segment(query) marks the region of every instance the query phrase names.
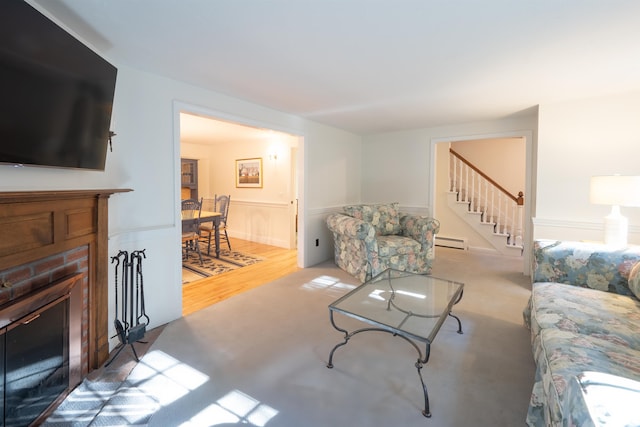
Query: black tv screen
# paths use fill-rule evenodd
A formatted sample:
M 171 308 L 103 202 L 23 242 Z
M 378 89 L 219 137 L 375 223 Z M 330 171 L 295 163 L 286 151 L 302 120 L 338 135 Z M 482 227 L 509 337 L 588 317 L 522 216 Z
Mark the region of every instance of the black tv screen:
M 44 15 L 22 0 L 1 0 L 0 5 L 0 162 L 14 164 L 104 170 L 106 157 L 117 69 Z

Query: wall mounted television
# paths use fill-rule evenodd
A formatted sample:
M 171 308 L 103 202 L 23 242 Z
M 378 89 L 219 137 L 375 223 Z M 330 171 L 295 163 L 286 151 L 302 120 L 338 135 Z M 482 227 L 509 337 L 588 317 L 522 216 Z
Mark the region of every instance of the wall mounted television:
M 98 170 L 104 170 L 106 158 L 117 69 L 112 65 L 23 0 L 1 0 L 0 5 L 0 163 Z

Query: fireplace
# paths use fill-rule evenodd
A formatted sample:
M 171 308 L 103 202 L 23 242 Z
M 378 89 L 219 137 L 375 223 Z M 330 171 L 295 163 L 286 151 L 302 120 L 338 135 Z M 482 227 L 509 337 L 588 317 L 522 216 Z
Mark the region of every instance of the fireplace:
M 36 416 L 36 420 L 55 407 L 57 403 L 91 371 L 100 367 L 109 357 L 108 296 L 108 228 L 107 202 L 110 195 L 131 190 L 72 190 L 66 191 L 23 192 L 0 192 L 0 348 L 0 352 L 5 359 L 3 376 L 8 375 L 4 390 L 7 400 L 2 412 L 14 414 L 19 417 L 29 417 L 34 415 L 15 410 L 11 392 L 23 400 L 27 395 L 32 399 L 33 390 L 41 391 L 44 396 L 33 406 L 44 412 Z M 58 391 L 58 398 L 45 397 Z M 11 417 L 6 425 L 25 425 L 24 423 L 12 424 Z
M 81 340 L 82 308 L 82 273 L 75 273 L 48 285 L 33 293 L 20 298 L 0 311 L 0 426 L 26 426 L 38 421 L 62 400 L 81 380 L 81 358 L 82 344 Z

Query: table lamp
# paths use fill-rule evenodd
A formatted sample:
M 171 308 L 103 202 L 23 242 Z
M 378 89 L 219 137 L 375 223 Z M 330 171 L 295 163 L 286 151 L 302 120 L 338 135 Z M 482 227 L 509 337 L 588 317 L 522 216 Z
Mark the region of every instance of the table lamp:
M 605 244 L 619 247 L 626 246 L 627 242 L 628 228 L 628 219 L 620 214 L 620 206 L 640 206 L 640 176 L 632 176 L 610 175 L 608 176 L 595 176 L 591 177 L 590 186 L 590 202 L 594 204 L 612 205 L 610 214 L 605 217 L 604 226 L 604 240 Z

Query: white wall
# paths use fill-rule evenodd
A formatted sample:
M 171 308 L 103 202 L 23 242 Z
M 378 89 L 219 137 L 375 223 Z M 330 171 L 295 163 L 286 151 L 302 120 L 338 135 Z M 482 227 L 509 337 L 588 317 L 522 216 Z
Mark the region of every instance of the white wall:
M 305 136 L 305 168 L 309 168 L 315 171 L 315 179 L 306 179 L 304 183 L 304 192 L 307 196 L 307 208 L 302 214 L 307 216 L 306 221 L 307 226 L 306 230 L 305 249 L 318 262 L 333 258 L 333 238 L 326 225 L 325 220 L 328 213 L 341 209 L 344 205 L 357 203 L 361 201 L 362 166 L 361 149 L 361 139 L 356 140 L 348 133 L 330 135 L 320 132 L 312 137 L 313 143 L 307 144 L 309 138 Z M 319 246 L 315 246 L 316 238 L 319 242 Z
M 640 151 L 640 92 L 630 93 L 540 106 L 539 121 L 537 195 L 537 210 L 534 233 L 536 238 L 566 239 L 603 241 L 603 217 L 609 213 L 611 207 L 589 204 L 589 177 L 596 175 L 608 175 L 618 173 L 622 175 L 640 175 L 639 159 Z M 640 244 L 640 208 L 621 207 L 622 214 L 628 217 L 630 230 L 629 243 Z
M 179 221 L 179 132 L 175 104 L 182 102 L 245 121 L 263 124 L 267 127 L 304 136 L 304 148 L 298 151 L 300 168 L 305 178 L 304 190 L 305 198 L 301 204 L 301 217 L 305 222 L 305 228 L 300 230 L 301 237 L 316 236 L 325 228 L 323 210 L 327 205 L 353 202 L 347 197 L 359 191 L 361 138 L 349 133 L 192 86 L 115 64 L 119 68 L 113 112 L 112 128 L 117 134 L 113 141 L 114 151 L 108 155 L 105 172 L 0 166 L 0 191 L 96 188 L 132 188 L 133 192 L 115 195 L 110 199 L 109 238 L 109 253 L 115 255 L 120 250 L 146 249 L 145 280 L 146 309 L 151 319 L 151 328 L 182 316 L 181 293 Z M 302 266 L 309 266 L 330 258 L 332 250 L 328 240 L 322 239 L 319 247 L 308 241 L 304 242 L 305 259 Z M 332 164 L 349 164 L 354 165 L 335 174 L 329 173 Z M 113 277 L 109 286 L 111 306 L 113 304 Z
M 483 139 L 485 135 L 499 134 L 514 131 L 535 131 L 536 118 L 533 114 L 528 116 L 491 121 L 447 126 L 381 134 L 363 137 L 363 201 L 371 202 L 398 201 L 404 210 L 432 215 L 434 211 L 432 205 L 433 182 L 435 171 L 431 169 L 432 159 L 431 147 L 432 140 L 442 142 L 449 140 L 454 141 L 469 139 Z
M 430 187 L 429 164 L 431 160 L 430 155 L 430 139 L 432 135 L 432 129 L 420 129 L 374 135 L 364 137 L 363 152 L 362 201 L 368 203 L 399 202 L 404 211 L 414 211 L 427 215 L 431 215 L 431 207 L 429 201 Z
M 118 145 L 122 152 L 117 168 L 125 179 L 123 185 L 135 189 L 113 207 L 113 218 L 122 218 L 121 222 L 111 223 L 112 232 L 123 236 L 122 241 L 130 240 L 130 236 L 145 235 L 133 241 L 139 245 L 152 246 L 165 263 L 153 272 L 154 278 L 147 279 L 147 283 L 155 283 L 158 293 L 148 292 L 147 310 L 158 310 L 150 316 L 161 324 L 181 316 L 180 246 L 179 241 L 179 165 L 180 151 L 176 118 L 176 100 L 181 105 L 196 105 L 202 109 L 237 119 L 242 122 L 267 125 L 271 128 L 304 136 L 304 149 L 300 150 L 306 185 L 304 196 L 307 210 L 327 204 L 322 192 L 311 190 L 316 186 L 323 186 L 327 182 L 326 171 L 312 162 L 307 165 L 305 158 L 320 150 L 328 159 L 342 159 L 346 153 L 331 146 L 334 140 L 357 148 L 350 161 L 358 162 L 360 138 L 344 132 L 188 85 L 122 67 L 120 71 L 114 114 L 114 129 L 118 134 Z M 327 259 L 330 251 L 326 243 L 317 248 L 305 241 L 303 266 L 309 266 Z M 303 236 L 322 226 L 323 219 L 310 214 L 305 217 L 305 229 L 300 231 Z M 357 169 L 353 174 L 342 177 L 357 182 Z M 258 192 L 253 189 L 243 189 L 243 191 Z M 114 244 L 110 251 L 118 250 Z M 140 229 L 149 231 L 140 233 Z

